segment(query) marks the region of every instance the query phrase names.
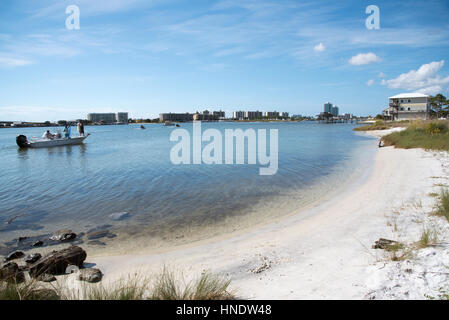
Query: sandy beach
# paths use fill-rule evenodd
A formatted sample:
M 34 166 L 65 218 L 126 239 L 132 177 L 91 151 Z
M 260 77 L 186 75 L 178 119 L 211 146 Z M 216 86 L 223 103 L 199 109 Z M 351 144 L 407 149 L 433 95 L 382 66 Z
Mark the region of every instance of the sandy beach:
M 428 295 L 435 296 L 443 282 L 447 286 L 447 270 L 444 265 L 449 265 L 448 243 L 449 233 L 447 221 L 443 218 L 430 215 L 436 200 L 428 194 L 440 192 L 442 184 L 447 184 L 449 180 L 449 161 L 446 152 L 430 152 L 419 149 L 408 150 L 385 147 L 378 149 L 372 171 L 362 181 L 349 187 L 335 197 L 310 209 L 239 235 L 224 239 L 214 239 L 158 254 L 114 256 L 88 256 L 87 262 L 95 263 L 105 274 L 104 281 L 111 281 L 135 272 L 152 274 L 160 271 L 164 265 L 182 272 L 186 277 L 199 275 L 204 269 L 233 279 L 231 286 L 242 299 L 404 299 L 410 298 L 423 299 Z M 411 260 L 393 262 L 387 258 L 384 250 L 371 249 L 376 239 L 383 238 L 408 242 L 418 241 L 423 228 L 431 225 L 438 229 L 441 244 L 420 250 Z M 377 137 L 389 132 L 385 131 L 368 133 Z

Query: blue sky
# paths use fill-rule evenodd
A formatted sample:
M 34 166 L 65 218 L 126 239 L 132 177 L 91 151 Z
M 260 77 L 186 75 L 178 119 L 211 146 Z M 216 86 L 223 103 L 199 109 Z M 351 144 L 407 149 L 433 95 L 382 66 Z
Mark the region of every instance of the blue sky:
M 160 112 L 193 112 L 205 109 L 223 109 L 229 114 L 235 110 L 287 111 L 292 114 L 315 115 L 322 111 L 323 102 L 329 101 L 339 106 L 341 111 L 358 115 L 377 114 L 388 104 L 388 96 L 403 92 L 449 93 L 449 2 L 444 0 L 410 1 L 344 1 L 220 0 L 216 1 L 138 0 L 1 0 L 0 5 L 0 120 L 15 120 L 34 121 L 84 118 L 88 112 L 128 111 L 131 117 L 157 117 Z M 368 30 L 365 26 L 367 5 L 377 5 L 380 10 L 380 30 Z M 77 5 L 80 10 L 80 30 L 68 30 L 65 25 L 67 5 Z

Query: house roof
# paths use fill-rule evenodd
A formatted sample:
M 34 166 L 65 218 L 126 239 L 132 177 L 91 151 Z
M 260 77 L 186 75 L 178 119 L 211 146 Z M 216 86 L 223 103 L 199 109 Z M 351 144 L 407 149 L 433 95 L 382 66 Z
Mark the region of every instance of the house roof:
M 395 99 L 412 98 L 426 98 L 430 96 L 420 93 L 402 93 L 388 98 L 391 99 Z

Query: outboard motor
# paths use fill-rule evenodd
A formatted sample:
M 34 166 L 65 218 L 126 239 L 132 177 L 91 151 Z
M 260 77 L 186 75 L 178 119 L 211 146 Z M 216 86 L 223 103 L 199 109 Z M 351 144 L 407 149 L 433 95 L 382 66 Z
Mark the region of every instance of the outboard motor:
M 28 147 L 29 143 L 28 144 L 27 137 L 24 135 L 18 135 L 16 138 L 16 142 L 19 147 L 24 148 Z

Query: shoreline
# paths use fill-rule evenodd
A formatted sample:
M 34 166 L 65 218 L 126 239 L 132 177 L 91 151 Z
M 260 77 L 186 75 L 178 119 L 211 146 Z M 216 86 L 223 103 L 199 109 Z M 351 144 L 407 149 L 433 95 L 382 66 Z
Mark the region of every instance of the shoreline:
M 304 213 L 297 214 L 254 230 L 227 239 L 199 244 L 162 253 L 145 255 L 93 256 L 87 258 L 94 263 L 105 273 L 104 281 L 112 281 L 126 275 L 137 271 L 149 275 L 159 272 L 164 265 L 171 267 L 175 266 L 185 274 L 196 275 L 206 270 L 229 277 L 232 281 L 231 287 L 235 289 L 242 299 L 356 299 L 370 298 L 367 293 L 376 291 L 376 287 L 383 283 L 380 279 L 383 252 L 370 248 L 374 241 L 381 237 L 392 239 L 399 238 L 388 224 L 387 217 L 392 208 L 403 206 L 405 202 L 427 196 L 429 190 L 435 191 L 431 176 L 443 176 L 439 160 L 430 153 L 420 149 L 407 150 L 385 147 L 379 149 L 375 157 L 373 169 L 367 178 L 356 190 L 342 194 L 332 202 L 328 201 Z M 427 199 L 428 203 L 434 199 Z
M 387 216 L 393 207 L 403 205 L 404 201 L 425 197 L 431 190 L 435 191 L 430 177 L 443 175 L 439 161 L 429 153 L 420 149 L 407 150 L 384 147 L 379 149 L 375 157 L 373 170 L 362 184 L 351 192 L 343 193 L 332 202 L 328 201 L 305 212 L 293 215 L 257 229 L 227 239 L 203 243 L 162 253 L 146 255 L 94 256 L 89 257 L 105 274 L 105 281 L 111 281 L 136 271 L 151 274 L 157 273 L 164 266 L 175 266 L 187 274 L 196 275 L 205 270 L 228 276 L 232 279 L 232 288 L 236 289 L 242 298 L 253 299 L 366 299 L 368 292 L 375 290 L 370 279 L 376 274 L 372 269 L 383 255 L 379 250 L 371 249 L 371 245 L 381 237 L 392 239 L 399 238 L 388 225 Z

